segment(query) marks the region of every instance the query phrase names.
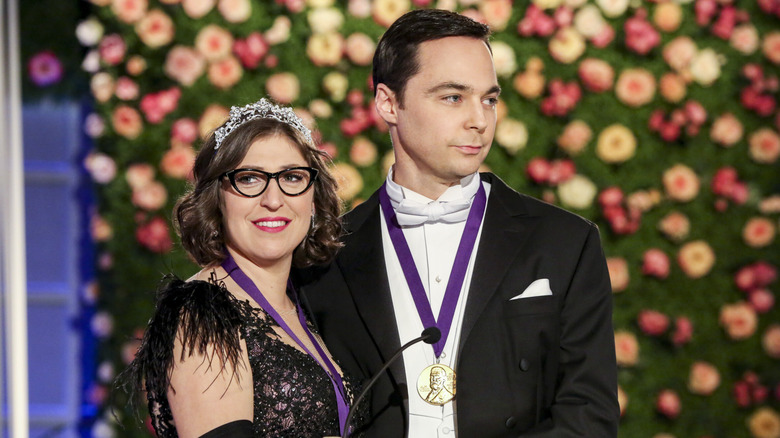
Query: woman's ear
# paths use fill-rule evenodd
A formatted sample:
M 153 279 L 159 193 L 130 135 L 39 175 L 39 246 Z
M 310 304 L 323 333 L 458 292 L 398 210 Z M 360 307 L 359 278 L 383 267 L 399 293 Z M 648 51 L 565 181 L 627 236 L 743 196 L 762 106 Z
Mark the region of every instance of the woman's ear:
M 395 92 L 391 90 L 388 86 L 383 83 L 377 84 L 377 91 L 375 97 L 375 108 L 380 117 L 387 123 L 391 125 L 396 124 L 398 117 L 397 115 L 398 103 Z

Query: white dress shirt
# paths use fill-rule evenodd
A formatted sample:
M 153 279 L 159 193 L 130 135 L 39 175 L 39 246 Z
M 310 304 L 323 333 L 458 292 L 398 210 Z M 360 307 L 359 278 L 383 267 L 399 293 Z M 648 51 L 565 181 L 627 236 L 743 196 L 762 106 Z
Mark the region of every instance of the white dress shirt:
M 436 222 L 402 228 L 434 315 L 438 319 L 448 281 L 459 243 L 465 227 L 465 221 L 457 223 Z M 403 357 L 409 400 L 409 438 L 456 437 L 453 401 L 441 406 L 429 405 L 417 393 L 417 381 L 421 371 L 436 362 L 433 345 L 420 342 L 404 351 Z M 424 329 L 388 232 L 384 216 L 380 214 L 382 225 L 382 241 L 389 283 L 401 345 L 419 336 Z M 457 372 L 455 365 L 464 310 L 482 228 L 481 224 L 469 262 L 446 343 L 439 361 Z M 463 178 L 459 185 L 451 186 L 435 201 L 400 186 L 392 181 L 392 168 L 385 183 L 393 188 L 389 192 L 392 198 L 400 193 L 406 198 L 426 203 L 464 199 L 463 188 L 481 183 L 478 173 Z M 489 183 L 482 183 L 487 195 L 491 189 Z M 395 206 L 401 200 L 393 199 Z M 477 190 L 464 190 L 473 193 Z

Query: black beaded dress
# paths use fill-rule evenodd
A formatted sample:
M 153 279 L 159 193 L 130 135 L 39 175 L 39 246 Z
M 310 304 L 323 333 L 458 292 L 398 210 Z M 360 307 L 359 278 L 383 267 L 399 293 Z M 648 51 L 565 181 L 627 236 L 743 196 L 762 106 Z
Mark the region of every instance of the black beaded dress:
M 217 354 L 230 363 L 239 363 L 240 339 L 245 339 L 253 378 L 254 404 L 253 435 L 257 437 L 318 437 L 339 434 L 338 409 L 332 383 L 328 375 L 315 359 L 281 339 L 279 326 L 264 310 L 237 299 L 221 285 L 213 281 L 183 281 L 175 278 L 160 290 L 154 315 L 150 321 L 137 355 L 129 370 L 136 387 L 144 385 L 153 427 L 160 438 L 178 437 L 168 401 L 169 373 L 174 361 L 173 352 L 175 336 L 180 326 L 184 339 L 184 347 L 201 351 L 207 345 L 217 346 Z M 357 394 L 356 382 L 345 373 L 343 378 L 349 404 Z

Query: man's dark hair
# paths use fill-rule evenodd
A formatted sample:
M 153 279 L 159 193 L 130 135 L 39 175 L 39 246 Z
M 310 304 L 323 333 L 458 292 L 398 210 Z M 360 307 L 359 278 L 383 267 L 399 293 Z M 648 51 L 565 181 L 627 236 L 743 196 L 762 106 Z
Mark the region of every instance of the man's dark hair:
M 375 93 L 378 84 L 383 83 L 395 93 L 400 104 L 403 105 L 403 94 L 408 80 L 419 71 L 418 48 L 421 43 L 442 38 L 460 36 L 483 40 L 490 50 L 489 40 L 490 32 L 489 27 L 457 13 L 438 9 L 421 9 L 411 11 L 403 15 L 392 24 L 380 39 L 373 58 L 373 81 Z

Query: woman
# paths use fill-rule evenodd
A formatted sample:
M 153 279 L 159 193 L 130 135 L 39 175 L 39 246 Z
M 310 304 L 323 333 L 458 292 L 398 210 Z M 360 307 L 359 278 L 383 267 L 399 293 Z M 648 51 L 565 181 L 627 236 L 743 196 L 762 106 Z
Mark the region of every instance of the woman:
M 341 434 L 354 386 L 345 378 L 317 334 L 313 333 L 288 282 L 291 265 L 305 266 L 330 260 L 340 245 L 339 201 L 334 180 L 326 171 L 324 154 L 314 147 L 309 131 L 290 108 L 282 108 L 263 99 L 242 108 L 232 107 L 229 120 L 214 132 L 199 153 L 194 166 L 195 188 L 180 199 L 174 210 L 175 224 L 185 250 L 203 269 L 185 282 L 174 278 L 159 294 L 156 310 L 129 371 L 136 388 L 146 390 L 153 425 L 159 437 L 275 436 L 316 437 Z

